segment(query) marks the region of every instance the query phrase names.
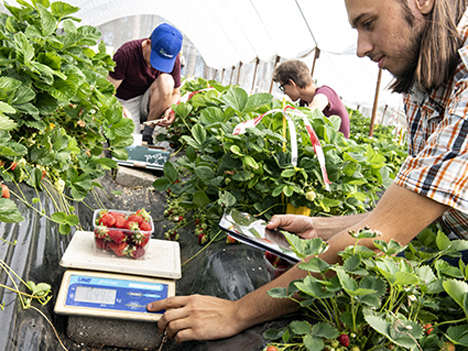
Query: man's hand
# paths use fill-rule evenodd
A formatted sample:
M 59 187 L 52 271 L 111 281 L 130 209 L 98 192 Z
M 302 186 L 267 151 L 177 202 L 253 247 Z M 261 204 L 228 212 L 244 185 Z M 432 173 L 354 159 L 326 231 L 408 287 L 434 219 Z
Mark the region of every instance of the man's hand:
M 165 112 L 163 117 L 160 119 L 148 121 L 147 121 L 142 124 L 150 126 L 152 128 L 156 126 L 166 127 L 172 124 L 175 120 L 175 114 L 172 108 L 168 108 Z
M 147 305 L 148 311 L 156 312 L 162 310 L 167 310 L 158 322 L 158 330 L 162 334 L 166 331 L 168 338 L 175 338 L 176 343 L 180 343 L 190 340 L 211 340 L 229 337 L 241 332 L 244 328 L 238 326 L 240 320 L 236 316 L 236 302 L 222 299 L 210 296 L 194 295 L 190 296 L 179 296 L 167 298 L 168 299 L 153 302 Z
M 162 119 L 158 121 L 157 125 L 162 127 L 166 127 L 172 124 L 175 120 L 175 114 L 172 108 L 168 108 L 165 112 L 163 117 Z
M 311 217 L 300 215 L 274 215 L 271 219 L 266 228 L 271 229 L 279 228 L 296 234 L 305 239 L 311 239 L 319 237 L 317 230 Z
M 123 117 L 127 118 L 132 119 L 132 115 L 131 113 L 126 107 L 122 105 L 122 107 Z

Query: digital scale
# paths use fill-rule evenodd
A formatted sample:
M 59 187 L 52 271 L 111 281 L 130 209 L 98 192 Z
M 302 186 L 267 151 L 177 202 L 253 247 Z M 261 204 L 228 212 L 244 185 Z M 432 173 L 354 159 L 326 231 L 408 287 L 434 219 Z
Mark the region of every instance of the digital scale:
M 150 239 L 146 247 L 147 251 L 143 258 L 137 259 L 118 257 L 107 252 L 100 253 L 95 251 L 94 232 L 77 231 L 74 235 L 61 260 L 60 265 L 67 268 L 64 274 L 54 309 L 55 313 L 59 314 L 140 321 L 158 321 L 165 311 L 152 312 L 146 311 L 146 305 L 152 301 L 161 300 L 171 296 L 175 296 L 175 279 L 181 278 L 180 247 L 178 242 Z

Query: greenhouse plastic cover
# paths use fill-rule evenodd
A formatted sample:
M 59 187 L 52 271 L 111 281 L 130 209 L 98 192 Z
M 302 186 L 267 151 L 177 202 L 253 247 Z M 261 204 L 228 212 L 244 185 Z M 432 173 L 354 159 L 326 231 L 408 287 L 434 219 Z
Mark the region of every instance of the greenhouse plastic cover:
M 122 17 L 140 14 L 156 14 L 164 18 L 184 33 L 198 49 L 208 66 L 217 69 L 230 68 L 241 62 L 245 64 L 253 61 L 257 58 L 264 61 L 274 60 L 276 56 L 286 59 L 300 58 L 312 52 L 317 46 L 321 51 L 321 56 L 317 61 L 313 77 L 323 85 L 330 85 L 347 100 L 359 105 L 372 105 L 374 99 L 378 74 L 378 66 L 367 58 L 356 58 L 357 33 L 349 24 L 344 0 L 181 0 L 170 1 L 164 0 L 71 0 L 69 2 L 82 9 L 76 14 L 83 19 L 82 23 L 97 26 Z M 401 103 L 400 96 L 385 89 L 392 78 L 385 70 L 382 77 L 380 103 L 399 108 Z
M 357 107 L 352 105 L 372 107 L 375 97 L 379 70 L 376 64 L 367 58 L 356 57 L 357 32 L 349 24 L 344 0 L 147 0 L 68 0 L 67 2 L 81 9 L 74 15 L 82 20 L 80 25 L 91 25 L 97 27 L 117 19 L 138 15 L 157 15 L 175 26 L 195 45 L 208 67 L 218 70 L 231 69 L 241 63 L 245 65 L 250 64 L 258 58 L 262 62 L 274 61 L 278 56 L 283 60 L 296 58 L 306 60 L 311 67 L 316 48 L 320 48 L 320 56 L 317 60 L 314 71 L 314 79 L 321 85 L 329 85 L 338 92 L 348 106 Z M 380 106 L 388 105 L 393 109 L 402 111 L 401 95 L 391 93 L 387 88 L 393 77 L 387 72 L 383 70 L 378 101 Z M 138 38 L 148 36 L 150 33 L 142 33 Z M 132 33 L 138 33 L 137 28 L 132 28 Z

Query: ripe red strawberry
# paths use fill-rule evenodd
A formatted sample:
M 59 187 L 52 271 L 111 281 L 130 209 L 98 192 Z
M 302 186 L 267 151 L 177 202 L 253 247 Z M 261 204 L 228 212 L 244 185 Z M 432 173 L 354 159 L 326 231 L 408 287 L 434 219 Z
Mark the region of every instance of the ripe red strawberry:
M 127 219 L 130 223 L 130 221 L 135 222 L 136 222 L 140 225 L 142 222 L 143 224 L 144 219 L 141 215 L 135 214 L 131 214 Z
M 141 257 L 145 254 L 145 250 L 143 247 L 139 246 L 129 246 L 127 250 L 127 253 L 128 257 L 136 259 Z
M 137 210 L 136 213 L 137 214 L 143 217 L 144 220 L 149 222 L 151 218 L 150 217 L 149 212 L 144 209 L 139 209 L 141 210 Z
M 125 214 L 123 213 L 111 211 L 112 212 L 108 212 L 109 215 L 111 215 L 117 219 L 120 218 L 125 218 Z
M 338 338 L 338 340 L 343 346 L 348 347 L 349 345 L 349 336 L 346 334 L 341 334 Z
M 274 346 L 269 346 L 266 351 L 278 351 L 278 349 Z
M 430 335 L 432 333 L 433 329 L 432 324 L 428 323 L 427 324 L 423 326 L 424 332 L 425 330 L 426 335 Z
M 127 224 L 127 219 L 126 221 L 125 217 L 119 217 L 121 216 L 117 217 L 116 218 L 116 223 L 115 221 L 114 227 L 122 229 L 126 229 L 125 228 Z
M 115 230 L 110 230 L 108 234 L 109 237 L 113 242 L 118 243 L 124 242 L 127 236 L 123 231 Z
M 142 222 L 139 227 L 140 230 L 145 231 L 151 231 L 152 229 L 151 223 L 147 222 Z
M 106 213 L 102 215 L 102 216 L 99 220 L 99 224 L 106 227 L 111 227 L 115 224 L 116 220 L 113 216 L 107 213 Z
M 43 180 L 47 172 L 44 170 L 43 169 L 42 174 L 41 180 Z
M 238 242 L 235 240 L 237 239 L 235 239 L 232 237 L 228 235 L 226 241 L 226 243 L 231 244 Z
M 95 244 L 97 248 L 104 250 L 108 250 L 110 249 L 108 243 L 109 245 L 109 242 L 103 239 L 98 239 L 100 238 L 95 237 Z
M 204 233 L 202 233 L 198 235 L 198 241 L 199 245 L 203 245 L 207 243 L 209 239 Z
M 135 231 L 139 230 L 139 224 L 140 223 L 128 220 L 127 221 L 127 222 L 123 229 L 130 230 L 135 230 Z
M 274 266 L 275 266 L 280 262 L 280 258 L 277 256 L 267 251 L 265 251 L 265 258 Z
M 12 162 L 10 168 L 12 171 L 17 167 L 17 162 Z
M 3 184 L 1 184 L 2 195 L 1 197 L 9 199 L 10 197 L 10 192 L 8 186 L 7 186 Z
M 124 256 L 126 253 L 126 249 L 128 246 L 129 245 L 125 242 L 117 243 L 113 242 L 109 242 L 109 247 L 114 253 L 115 254 L 120 257 Z
M 94 230 L 95 233 L 95 237 L 99 239 L 108 239 L 108 234 L 109 230 L 106 228 L 99 228 Z
M 144 247 L 148 242 L 151 236 L 151 234 L 150 233 L 146 233 L 139 231 L 134 231 L 132 235 L 132 242 L 137 246 L 139 246 Z

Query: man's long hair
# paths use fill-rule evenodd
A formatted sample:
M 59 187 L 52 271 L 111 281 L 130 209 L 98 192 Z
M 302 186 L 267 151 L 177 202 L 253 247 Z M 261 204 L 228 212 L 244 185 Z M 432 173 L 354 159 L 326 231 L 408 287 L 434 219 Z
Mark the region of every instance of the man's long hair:
M 413 84 L 417 84 L 427 92 L 439 87 L 450 79 L 454 73 L 459 60 L 458 50 L 462 43 L 457 29 L 457 25 L 462 17 L 467 7 L 468 0 L 435 0 L 433 10 L 426 16 L 426 25 L 421 35 L 417 62 L 409 70 L 406 74 L 396 78 L 390 87 L 394 92 L 403 93 L 409 92 Z M 414 18 L 406 0 L 399 0 L 402 4 L 405 17 L 409 24 L 413 26 Z

